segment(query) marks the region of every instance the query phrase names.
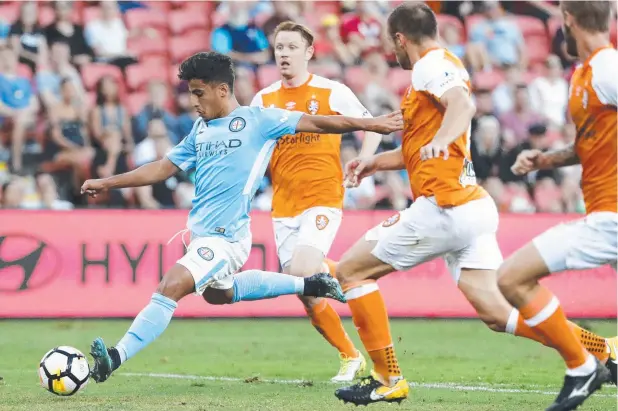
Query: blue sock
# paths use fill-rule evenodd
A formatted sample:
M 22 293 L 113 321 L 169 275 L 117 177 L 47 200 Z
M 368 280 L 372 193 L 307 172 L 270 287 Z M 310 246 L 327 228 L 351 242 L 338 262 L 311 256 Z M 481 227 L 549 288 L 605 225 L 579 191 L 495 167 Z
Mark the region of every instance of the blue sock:
M 283 295 L 296 294 L 301 294 L 304 290 L 304 278 L 279 273 L 256 270 L 249 270 L 234 275 L 234 292 L 233 303 L 241 301 L 251 301 L 272 298 Z
M 161 335 L 168 325 L 177 306 L 176 302 L 158 293 L 154 293 L 149 304 L 137 315 L 128 331 L 116 346 L 121 358 L 121 363 L 132 357 L 138 352 Z

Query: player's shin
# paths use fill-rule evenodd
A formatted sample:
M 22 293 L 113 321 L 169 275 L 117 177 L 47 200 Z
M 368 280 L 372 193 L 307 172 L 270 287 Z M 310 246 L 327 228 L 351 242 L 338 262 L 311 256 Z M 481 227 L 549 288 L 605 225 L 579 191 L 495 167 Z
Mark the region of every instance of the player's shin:
M 403 378 L 394 351 L 387 312 L 385 304 L 376 282 L 370 281 L 352 288 L 348 287 L 345 293 L 352 315 L 354 323 L 358 331 L 360 338 L 374 363 L 375 371 L 385 385 L 392 386 Z
M 584 329 L 569 320 L 567 323 L 578 339 L 583 345 L 587 351 L 593 355 L 603 363 L 606 362 L 609 356 L 609 350 L 607 344 L 606 339 L 594 333 Z M 551 345 L 542 334 L 526 324 L 525 320 L 521 315 L 517 309 L 513 308 L 507 324 L 506 331 L 507 332 L 516 336 L 534 340 L 551 348 Z
M 120 364 L 133 356 L 161 335 L 170 322 L 177 305 L 176 301 L 155 292 L 152 297 L 150 303 L 137 315 L 128 331 L 116 346 L 110 350 L 110 356 L 112 359 L 113 369 L 119 368 Z
M 252 301 L 273 298 L 283 295 L 300 294 L 304 293 L 305 279 L 285 274 L 256 270 L 248 270 L 239 273 L 234 276 L 234 286 L 233 284 L 234 295 L 232 301 L 234 303 L 241 301 Z

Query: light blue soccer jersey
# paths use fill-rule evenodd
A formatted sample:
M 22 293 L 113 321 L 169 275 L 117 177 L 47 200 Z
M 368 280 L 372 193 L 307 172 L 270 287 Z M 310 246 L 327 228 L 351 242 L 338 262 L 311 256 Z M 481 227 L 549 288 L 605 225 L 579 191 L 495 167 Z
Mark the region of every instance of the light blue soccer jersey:
M 285 135 L 295 134 L 297 125 L 303 113 L 284 110 L 276 108 L 264 108 L 240 106 L 226 117 L 207 121 L 200 118 L 196 121 L 190 133 L 167 154 L 168 159 L 183 171 L 195 168 L 195 195 L 187 226 L 195 237 L 218 236 L 233 242 L 241 240 L 250 234 L 249 214 L 251 202 L 263 178 L 277 140 Z

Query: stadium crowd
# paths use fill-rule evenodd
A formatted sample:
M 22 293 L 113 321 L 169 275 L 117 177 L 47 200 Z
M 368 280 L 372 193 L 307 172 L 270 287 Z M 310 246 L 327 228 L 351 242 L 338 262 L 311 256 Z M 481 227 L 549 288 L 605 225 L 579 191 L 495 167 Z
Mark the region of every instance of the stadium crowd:
M 319 1 L 186 2 L 179 1 L 0 2 L 0 201 L 2 208 L 63 209 L 94 207 L 189 208 L 192 200 L 192 175 L 181 174 L 155 186 L 112 192 L 93 201 L 77 194 L 83 179 L 109 176 L 158 159 L 189 132 L 197 115 L 190 105 L 187 85 L 176 80 L 178 62 L 196 52 L 210 49 L 230 55 L 237 63 L 236 94 L 240 104 L 248 105 L 256 91 L 279 79 L 271 47 L 273 30 L 281 21 L 294 20 L 310 26 L 318 36 L 310 71 L 348 84 L 374 116 L 398 109 L 401 96 L 410 83 L 409 73 L 398 68 L 385 29 L 386 12 L 401 1 Z M 566 54 L 557 2 L 428 1 L 439 15 L 440 33 L 445 46 L 465 62 L 471 74 L 477 112 L 472 127 L 471 150 L 477 177 L 504 212 L 583 212 L 579 166 L 515 177 L 509 170 L 519 151 L 531 147 L 545 149 L 562 146 L 574 140 L 574 129 L 567 115 L 568 80 L 575 62 Z M 361 187 L 347 191 L 345 204 L 348 209 L 405 208 L 411 200 L 406 172 L 387 172 L 365 180 Z M 342 139 L 342 162 L 357 155 L 362 135 L 350 134 Z M 270 210 L 271 188 L 267 176 L 254 201 L 255 209 Z M 391 150 L 400 144 L 399 134 L 384 137 L 380 150 Z M 613 16 L 612 41 L 616 42 L 616 20 Z

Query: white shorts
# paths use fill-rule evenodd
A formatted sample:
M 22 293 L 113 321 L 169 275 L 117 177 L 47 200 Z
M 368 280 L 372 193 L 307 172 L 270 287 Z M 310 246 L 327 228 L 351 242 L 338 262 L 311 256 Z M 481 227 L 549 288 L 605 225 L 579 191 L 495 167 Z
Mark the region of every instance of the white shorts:
M 192 240 L 188 247 L 185 255 L 176 262 L 187 268 L 194 278 L 196 295 L 201 295 L 207 287 L 226 290 L 233 287 L 233 275 L 240 270 L 247 260 L 251 250 L 252 241 L 250 236 L 238 242 L 229 242 L 222 238 L 218 237 L 199 237 Z
M 597 212 L 577 220 L 559 225 L 548 230 L 536 237 L 533 242 L 547 266 L 550 272 L 559 272 L 567 270 L 580 270 L 594 268 L 609 264 L 616 270 L 618 247 L 618 214 L 611 212 Z
M 273 218 L 273 223 L 277 253 L 282 267 L 286 267 L 290 263 L 295 247 L 301 245 L 310 246 L 320 250 L 325 256 L 328 254 L 340 225 L 342 220 L 342 213 L 341 209 L 326 207 L 314 207 L 306 210 L 298 216 L 286 218 Z
M 463 205 L 451 208 L 441 208 L 436 205 L 434 198 L 419 197 L 410 207 L 386 220 L 366 233 L 365 240 L 378 242 L 371 253 L 378 259 L 400 271 L 405 271 L 438 257 L 444 258 L 454 280 L 458 282 L 462 268 L 469 269 L 496 270 L 503 260 L 496 238 L 499 218 L 497 209 L 493 200 L 489 197 L 469 202 Z

